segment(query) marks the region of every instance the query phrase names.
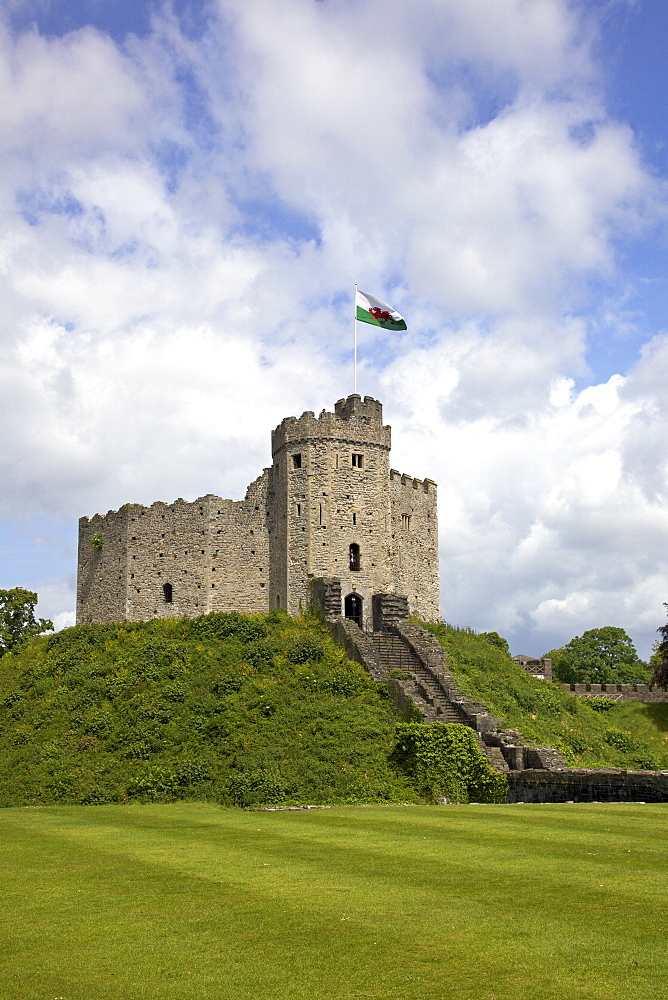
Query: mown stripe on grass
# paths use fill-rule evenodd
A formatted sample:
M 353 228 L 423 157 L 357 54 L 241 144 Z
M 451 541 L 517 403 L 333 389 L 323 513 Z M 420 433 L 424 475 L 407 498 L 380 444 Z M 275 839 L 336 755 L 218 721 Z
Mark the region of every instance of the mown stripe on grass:
M 0 914 L 5 950 L 3 997 L 63 996 L 70 1000 L 115 997 L 337 997 L 409 998 L 431 995 L 496 1000 L 659 996 L 667 969 L 663 955 L 665 881 L 665 806 L 458 807 L 397 810 L 340 808 L 314 813 L 244 813 L 206 805 L 167 806 L 27 809 L 0 812 L 0 853 L 12 906 Z M 10 978 L 22 966 L 20 983 Z

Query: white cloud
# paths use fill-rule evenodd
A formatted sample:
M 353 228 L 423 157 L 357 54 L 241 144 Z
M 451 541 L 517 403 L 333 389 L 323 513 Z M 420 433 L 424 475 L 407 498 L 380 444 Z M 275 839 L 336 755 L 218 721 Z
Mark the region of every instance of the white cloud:
M 3 235 L 0 251 L 3 433 L 1 448 L 5 516 L 70 518 L 140 501 L 215 493 L 237 497 L 269 460 L 269 431 L 284 416 L 327 406 L 351 389 L 349 295 L 353 282 L 388 298 L 410 318 L 403 338 L 365 329 L 361 337 L 360 388 L 381 398 L 394 429 L 394 466 L 439 481 L 444 615 L 463 624 L 505 631 L 528 652 L 541 652 L 587 627 L 619 622 L 646 642 L 668 588 L 657 554 L 665 546 L 668 461 L 663 376 L 668 358 L 668 338 L 658 333 L 633 369 L 591 386 L 587 358 L 591 329 L 614 325 L 609 294 L 598 312 L 588 290 L 592 277 L 617 282 L 619 241 L 664 211 L 662 185 L 644 168 L 630 128 L 606 116 L 602 83 L 592 55 L 593 13 L 563 1 L 364 0 L 356 5 L 289 0 L 282 4 L 220 0 L 201 39 L 185 38 L 173 14 L 155 14 L 153 35 L 119 46 L 92 28 L 49 40 L 33 32 L 2 34 L 0 80 L 8 98 L 0 111 Z M 72 585 L 46 584 L 51 615 L 70 614 Z

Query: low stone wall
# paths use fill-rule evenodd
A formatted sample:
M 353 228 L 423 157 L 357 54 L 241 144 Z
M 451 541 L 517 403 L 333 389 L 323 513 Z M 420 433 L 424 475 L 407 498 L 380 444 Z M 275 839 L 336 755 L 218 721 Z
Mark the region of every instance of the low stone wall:
M 561 768 L 556 770 L 528 769 L 508 772 L 509 789 L 507 803 L 618 802 L 668 802 L 668 771 L 656 772 L 598 768 L 594 769 Z
M 374 681 L 381 682 L 387 680 L 386 675 L 379 662 L 372 640 L 366 633 L 362 632 L 354 622 L 340 615 L 327 618 L 327 625 L 334 640 L 342 646 L 350 659 L 359 663 L 367 669 Z
M 566 692 L 579 697 L 594 698 L 610 698 L 620 701 L 637 701 L 647 703 L 668 703 L 668 692 L 656 686 L 650 686 L 643 684 L 560 684 Z

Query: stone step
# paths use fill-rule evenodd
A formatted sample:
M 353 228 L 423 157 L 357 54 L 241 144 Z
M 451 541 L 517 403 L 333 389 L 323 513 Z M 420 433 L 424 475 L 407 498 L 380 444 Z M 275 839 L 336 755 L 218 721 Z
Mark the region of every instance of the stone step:
M 428 667 L 421 663 L 406 644 L 399 637 L 383 634 L 373 634 L 374 648 L 385 671 L 400 670 L 412 681 L 421 702 L 419 706 L 426 722 L 436 720 L 446 723 L 469 724 L 455 704 L 451 702 L 435 677 Z

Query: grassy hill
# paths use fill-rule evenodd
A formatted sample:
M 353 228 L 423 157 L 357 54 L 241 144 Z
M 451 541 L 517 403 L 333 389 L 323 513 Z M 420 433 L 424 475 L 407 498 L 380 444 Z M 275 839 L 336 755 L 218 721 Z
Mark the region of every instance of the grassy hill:
M 668 704 L 614 703 L 601 699 L 595 703 L 569 695 L 559 685 L 534 678 L 515 664 L 507 654 L 489 644 L 483 637 L 447 626 L 422 623 L 442 644 L 448 655 L 450 668 L 462 693 L 485 704 L 491 713 L 501 719 L 508 728 L 520 730 L 534 744 L 559 747 L 570 764 L 581 767 L 610 766 L 637 769 L 668 769 Z
M 35 639 L 0 660 L 0 806 L 199 800 L 229 805 L 436 801 L 440 795 L 489 801 L 503 794 L 466 728 L 402 730 L 383 686 L 374 684 L 362 667 L 348 660 L 319 621 L 272 612 L 263 616 L 215 613 L 200 618 L 83 626 Z M 593 705 L 566 694 L 560 687 L 532 678 L 481 637 L 440 626 L 428 626 L 445 646 L 460 689 L 537 744 L 559 746 L 572 765 L 668 768 L 668 705 Z
M 273 612 L 265 616 L 214 614 L 197 619 L 176 619 L 78 627 L 34 640 L 0 660 L 0 805 L 201 799 L 227 804 L 247 805 L 259 802 L 309 803 L 421 801 L 405 774 L 388 760 L 394 744 L 397 718 L 382 688 L 374 684 L 362 667 L 349 661 L 318 622 Z

